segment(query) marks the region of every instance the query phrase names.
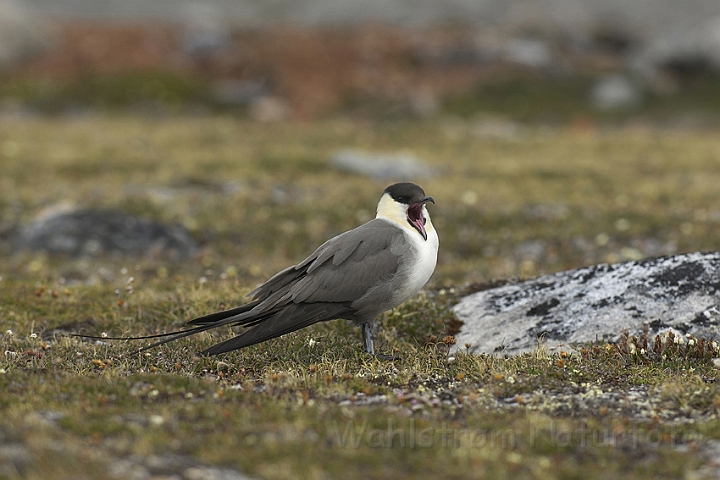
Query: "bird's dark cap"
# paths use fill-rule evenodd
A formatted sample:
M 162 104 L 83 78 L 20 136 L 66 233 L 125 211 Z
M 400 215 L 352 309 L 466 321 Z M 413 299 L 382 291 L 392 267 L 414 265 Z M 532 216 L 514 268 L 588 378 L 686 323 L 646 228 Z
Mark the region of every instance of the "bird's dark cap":
M 433 198 L 425 195 L 425 193 L 422 188 L 412 183 L 405 182 L 403 183 L 398 183 L 387 187 L 384 192 L 390 195 L 396 202 L 409 205 L 419 203 L 430 202 L 435 203 Z

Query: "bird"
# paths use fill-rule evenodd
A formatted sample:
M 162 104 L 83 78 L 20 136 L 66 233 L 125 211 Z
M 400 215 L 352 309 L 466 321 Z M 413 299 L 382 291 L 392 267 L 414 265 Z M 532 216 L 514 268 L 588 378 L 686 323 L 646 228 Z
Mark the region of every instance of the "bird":
M 422 188 L 412 183 L 404 182 L 387 186 L 378 202 L 376 217 L 357 227 L 329 239 L 302 261 L 279 272 L 248 294 L 251 300 L 243 305 L 190 320 L 185 330 L 138 337 L 113 337 L 117 339 L 130 340 L 166 337 L 138 351 L 144 351 L 181 338 L 226 325 L 246 327 L 240 334 L 202 351 L 201 355 L 217 355 L 259 343 L 309 326 L 316 323 L 336 319 L 348 320 L 360 326 L 364 351 L 375 356 L 373 336 L 379 314 L 401 305 L 423 288 L 435 270 L 439 245 L 439 239 L 427 209 L 427 203 L 435 203 L 434 198 L 426 195 Z

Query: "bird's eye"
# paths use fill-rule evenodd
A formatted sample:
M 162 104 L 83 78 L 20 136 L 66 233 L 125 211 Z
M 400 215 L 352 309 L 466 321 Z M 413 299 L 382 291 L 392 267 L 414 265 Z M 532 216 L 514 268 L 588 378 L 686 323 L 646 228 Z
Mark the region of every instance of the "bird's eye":
M 423 224 L 424 226 L 427 222 L 427 220 L 424 216 L 423 218 Z

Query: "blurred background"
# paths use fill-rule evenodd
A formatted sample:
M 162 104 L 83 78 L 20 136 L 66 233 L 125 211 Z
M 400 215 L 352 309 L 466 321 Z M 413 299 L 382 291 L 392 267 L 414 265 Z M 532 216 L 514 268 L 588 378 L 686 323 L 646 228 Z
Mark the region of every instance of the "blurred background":
M 615 118 L 648 113 L 665 120 L 684 113 L 695 119 L 720 112 L 720 4 L 712 0 L 632 0 L 452 1 L 300 0 L 243 0 L 173 1 L 0 0 L 0 67 L 2 71 L 1 110 L 58 113 L 93 108 L 187 109 L 243 111 L 256 120 L 309 119 L 336 114 L 376 117 L 430 117 L 443 114 L 467 116 L 490 111 L 515 119 L 555 123 L 576 120 L 582 116 Z
M 715 0 L 544 0 L 540 1 L 474 0 L 216 0 L 201 2 L 166 0 L 0 0 L 0 253 L 0 277 L 26 276 L 74 281 L 113 280 L 124 265 L 161 280 L 184 268 L 203 278 L 262 278 L 299 259 L 326 239 L 371 218 L 381 190 L 396 180 L 414 180 L 440 201 L 432 208 L 443 244 L 435 283 L 472 282 L 507 276 L 529 276 L 583 265 L 718 248 L 720 181 L 720 3 Z

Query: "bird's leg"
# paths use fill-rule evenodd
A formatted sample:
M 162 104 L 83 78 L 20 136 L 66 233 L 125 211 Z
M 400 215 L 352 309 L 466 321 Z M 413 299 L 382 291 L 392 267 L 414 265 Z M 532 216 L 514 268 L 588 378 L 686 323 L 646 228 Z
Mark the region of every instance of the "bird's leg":
M 362 336 L 364 349 L 368 354 L 374 355 L 374 348 L 372 334 L 372 322 L 366 322 L 361 325 Z
M 379 353 L 375 353 L 372 335 L 373 333 L 374 322 L 364 322 L 361 327 L 364 349 L 369 354 L 374 356 L 379 359 L 384 360 L 395 360 L 396 358 L 391 355 L 388 355 Z

